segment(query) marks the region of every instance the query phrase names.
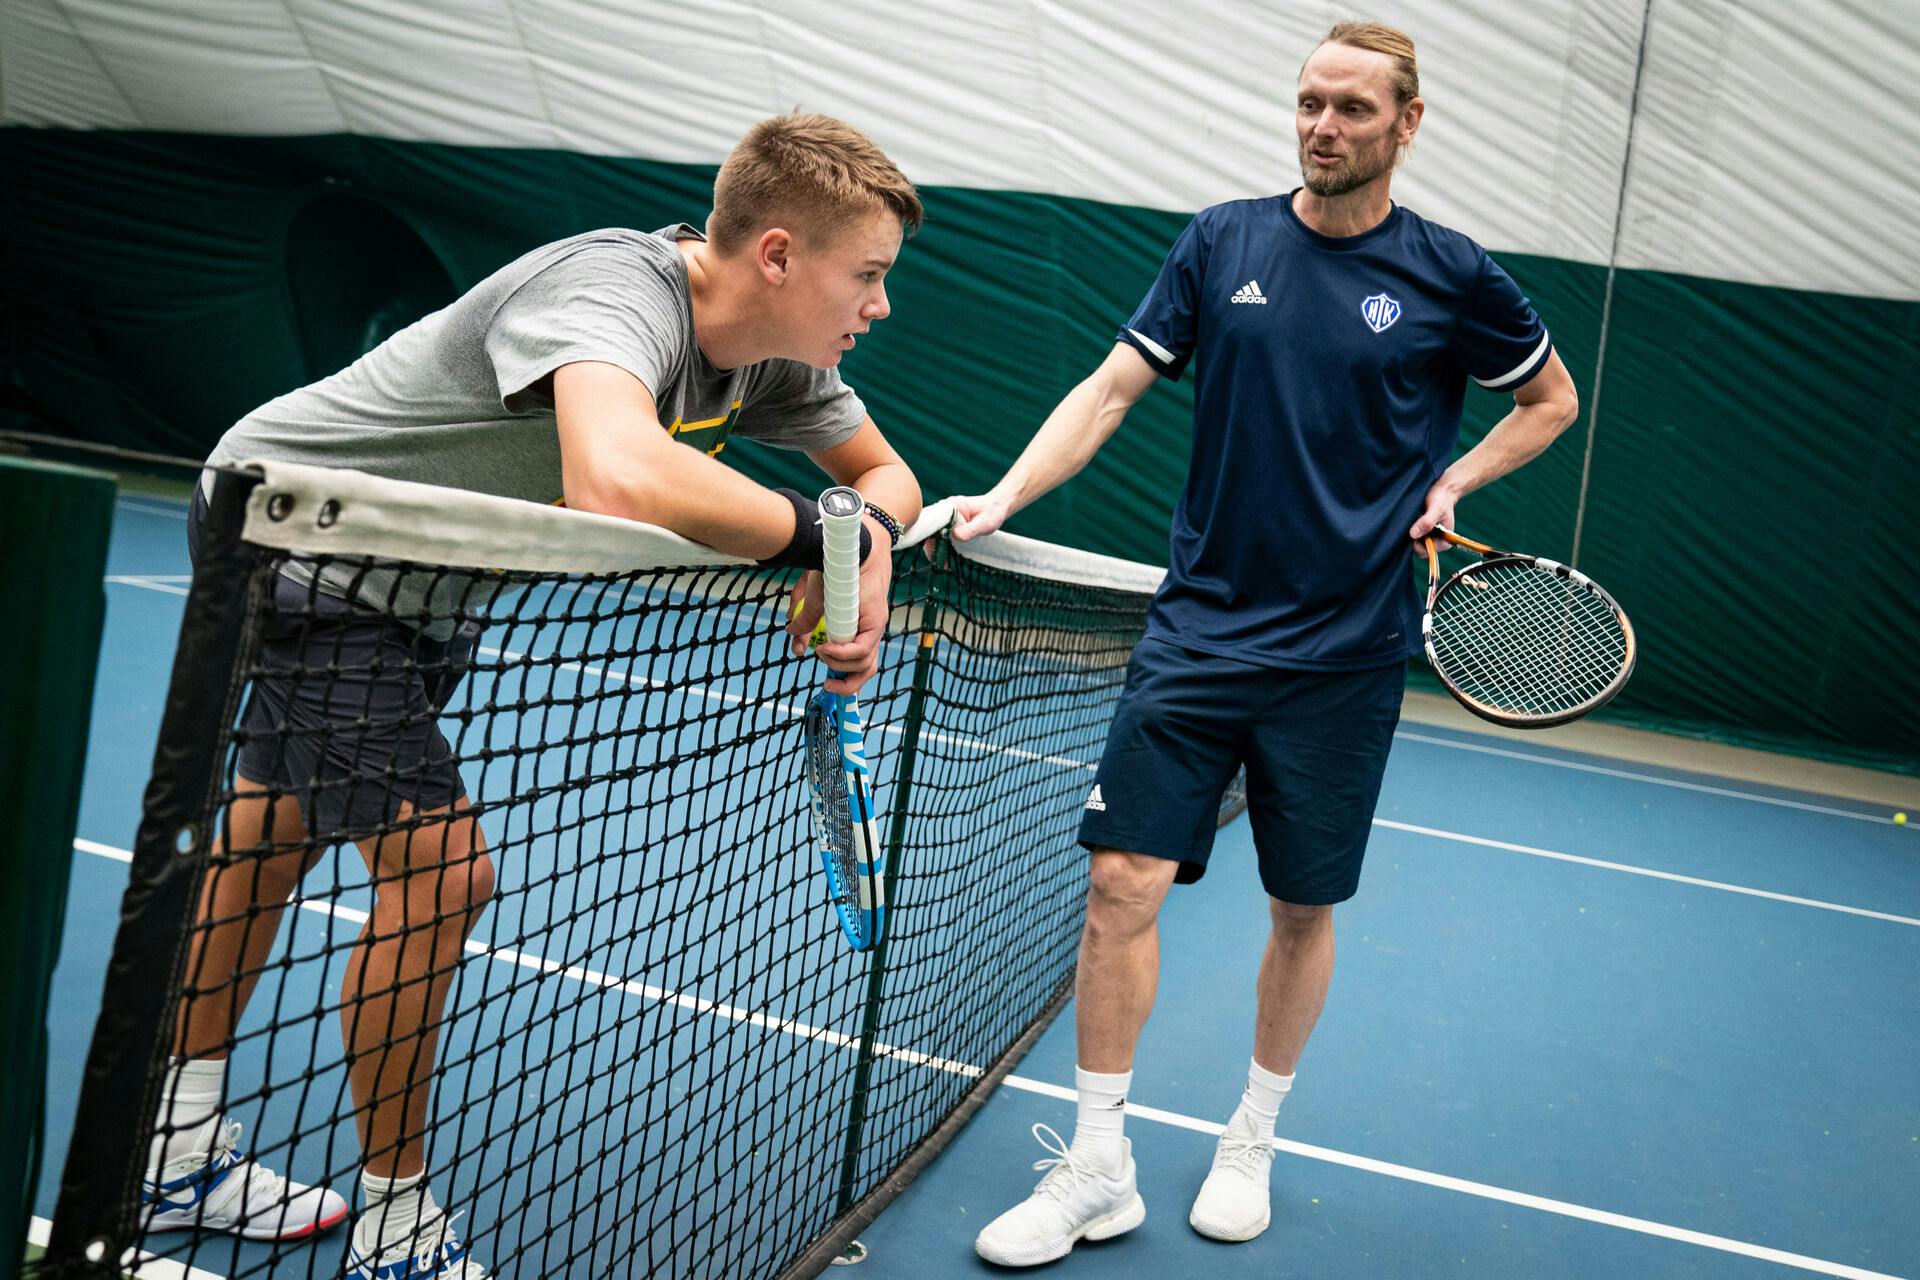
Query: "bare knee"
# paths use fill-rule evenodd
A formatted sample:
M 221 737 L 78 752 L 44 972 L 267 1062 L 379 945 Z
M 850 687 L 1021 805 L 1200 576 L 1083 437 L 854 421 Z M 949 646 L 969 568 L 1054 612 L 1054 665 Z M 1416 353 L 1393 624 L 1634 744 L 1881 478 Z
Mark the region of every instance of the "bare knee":
M 1307 941 L 1332 928 L 1333 908 L 1332 904 L 1298 904 L 1270 898 L 1269 903 L 1274 935 L 1277 940 L 1289 944 Z
M 1087 933 L 1098 938 L 1127 938 L 1144 932 L 1153 925 L 1177 865 L 1167 860 L 1101 848 L 1093 852 L 1090 869 L 1087 912 Z
M 477 824 L 469 821 L 414 827 L 398 842 L 388 836 L 377 851 L 380 870 L 376 880 L 376 913 L 412 929 L 451 920 L 467 926 L 489 902 L 496 890 L 496 869 Z
M 442 910 L 448 913 L 459 912 L 476 913 L 486 906 L 496 890 L 496 870 L 491 856 L 482 848 L 471 848 L 463 856 L 449 861 L 444 868 L 445 880 L 442 892 Z
M 436 913 L 445 916 L 476 913 L 484 907 L 494 894 L 496 886 L 495 866 L 489 854 L 483 849 L 468 847 L 456 853 L 450 850 L 444 861 L 416 872 L 416 897 L 432 899 Z

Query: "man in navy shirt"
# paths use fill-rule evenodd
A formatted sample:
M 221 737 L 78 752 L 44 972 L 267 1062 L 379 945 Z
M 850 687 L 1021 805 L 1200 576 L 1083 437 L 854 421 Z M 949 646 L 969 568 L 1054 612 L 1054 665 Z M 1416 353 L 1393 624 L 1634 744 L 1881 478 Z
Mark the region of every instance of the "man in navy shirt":
M 1197 383 L 1191 464 L 1173 519 L 1169 570 L 1133 659 L 1079 834 L 1092 859 L 1076 994 L 1078 1116 L 1071 1146 L 1035 1125 L 1054 1157 L 1034 1194 L 981 1231 L 978 1253 L 1002 1265 L 1032 1265 L 1063 1256 L 1079 1239 L 1121 1235 L 1145 1217 L 1122 1120 L 1135 1046 L 1154 1000 L 1158 966 L 1157 912 L 1171 885 L 1204 874 L 1221 793 L 1242 763 L 1272 930 L 1257 978 L 1258 1008 L 1249 1081 L 1189 1217 L 1196 1231 L 1220 1240 L 1248 1240 L 1266 1228 L 1275 1116 L 1325 999 L 1335 951 L 1331 907 L 1353 894 L 1419 628 L 1409 542 L 1452 520 L 1457 500 L 1538 455 L 1577 414 L 1576 391 L 1536 313 L 1506 273 L 1475 242 L 1392 203 L 1393 167 L 1422 120 L 1414 45 L 1402 32 L 1373 23 L 1340 23 L 1313 52 L 1300 73 L 1296 119 L 1303 186 L 1288 195 L 1215 205 L 1192 220 L 1106 361 L 1060 403 L 1008 474 L 985 496 L 957 499 L 959 540 L 981 535 L 1080 470 L 1158 375 L 1177 380 L 1193 362 Z M 1467 379 L 1514 398 L 1514 408 L 1479 444 L 1451 463 Z

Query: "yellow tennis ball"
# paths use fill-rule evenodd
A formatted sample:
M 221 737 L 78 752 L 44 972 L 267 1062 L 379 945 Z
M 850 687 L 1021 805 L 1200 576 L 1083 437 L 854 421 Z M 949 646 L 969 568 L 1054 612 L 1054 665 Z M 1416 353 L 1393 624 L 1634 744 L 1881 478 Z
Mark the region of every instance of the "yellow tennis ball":
M 809 645 L 815 647 L 827 641 L 827 629 L 824 615 L 814 629 L 809 640 Z M 797 617 L 804 605 L 804 601 L 796 597 L 790 605 L 790 617 Z
M 1907 822 L 1907 816 L 1905 812 L 1896 812 L 1893 817 L 1894 823 L 1898 825 L 1905 825 Z

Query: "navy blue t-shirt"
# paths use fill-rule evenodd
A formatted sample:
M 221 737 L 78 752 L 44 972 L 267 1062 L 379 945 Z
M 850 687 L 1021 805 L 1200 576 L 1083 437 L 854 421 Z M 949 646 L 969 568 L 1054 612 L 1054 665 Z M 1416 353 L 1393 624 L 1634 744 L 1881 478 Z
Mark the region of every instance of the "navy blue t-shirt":
M 1418 609 L 1407 532 L 1456 444 L 1466 379 L 1508 393 L 1540 372 L 1552 343 L 1536 313 L 1509 276 L 1472 240 L 1396 205 L 1380 225 L 1353 237 L 1324 237 L 1298 220 L 1288 195 L 1220 204 L 1198 214 L 1176 243 L 1150 292 L 1116 339 L 1134 346 L 1160 374 L 1177 380 L 1191 359 L 1197 367 L 1195 416 L 1188 478 L 1174 513 L 1168 576 L 1152 605 L 1147 632 L 1184 646 L 1273 667 L 1359 671 L 1403 661 L 1419 650 Z

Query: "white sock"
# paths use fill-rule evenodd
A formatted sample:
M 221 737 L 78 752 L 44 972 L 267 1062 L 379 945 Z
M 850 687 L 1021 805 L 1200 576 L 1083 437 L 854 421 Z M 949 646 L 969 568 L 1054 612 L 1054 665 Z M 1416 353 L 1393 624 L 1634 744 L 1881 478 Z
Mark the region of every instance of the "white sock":
M 363 1169 L 361 1179 L 365 1208 L 356 1226 L 356 1241 L 364 1245 L 376 1243 L 384 1245 L 412 1238 L 422 1224 L 438 1218 L 440 1211 L 425 1183 L 424 1169 L 412 1176 L 390 1179 L 377 1176 Z
M 174 1059 L 170 1060 L 163 1083 L 157 1115 L 156 1131 L 149 1154 L 149 1163 L 157 1169 L 198 1149 L 201 1132 L 219 1110 L 223 1095 L 226 1063 L 224 1059 Z
M 1117 1168 L 1123 1160 L 1123 1134 L 1124 1106 L 1133 1072 L 1105 1074 L 1090 1072 L 1076 1066 L 1077 1111 L 1075 1132 L 1070 1146 L 1076 1155 L 1091 1157 L 1106 1167 Z
M 1228 1126 L 1237 1125 L 1262 1137 L 1270 1138 L 1274 1135 L 1278 1111 L 1295 1079 L 1294 1075 L 1281 1076 L 1265 1069 L 1256 1061 L 1251 1062 L 1247 1088 Z

